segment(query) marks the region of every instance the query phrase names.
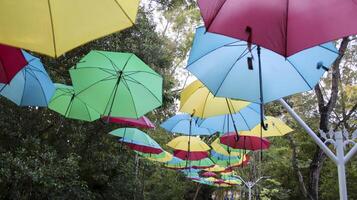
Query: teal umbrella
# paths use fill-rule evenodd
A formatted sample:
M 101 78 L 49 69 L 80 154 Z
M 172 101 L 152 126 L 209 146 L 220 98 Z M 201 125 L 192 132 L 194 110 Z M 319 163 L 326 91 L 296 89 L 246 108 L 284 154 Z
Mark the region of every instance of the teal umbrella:
M 92 51 L 78 62 L 75 66 L 70 69 L 70 73 L 75 91 L 77 97 L 104 116 L 138 118 L 158 107 L 162 104 L 162 87 L 163 81 L 162 77 L 153 70 L 135 55 L 130 53 L 123 53 L 100 51 Z

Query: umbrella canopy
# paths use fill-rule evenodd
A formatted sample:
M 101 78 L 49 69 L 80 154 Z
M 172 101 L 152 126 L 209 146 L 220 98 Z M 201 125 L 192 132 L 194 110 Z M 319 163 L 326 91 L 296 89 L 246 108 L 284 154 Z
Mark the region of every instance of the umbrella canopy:
M 164 166 L 167 168 L 174 169 L 191 169 L 189 168 L 198 169 L 205 169 L 214 166 L 214 163 L 209 158 L 205 158 L 200 160 L 195 160 L 191 161 L 183 160 L 180 162 L 174 164 L 170 163 L 168 163 Z
M 212 93 L 198 80 L 196 80 L 188 86 L 181 92 L 180 105 L 180 111 L 182 112 L 191 113 L 195 116 L 202 118 L 212 117 L 213 116 L 227 114 L 231 113 L 235 113 L 239 111 L 250 104 L 249 102 L 243 101 L 234 100 L 226 98 L 218 97 L 214 97 Z
M 268 1 L 250 0 L 198 0 L 198 4 L 200 8 L 203 19 L 208 31 L 222 34 L 244 40 L 253 42 L 287 57 L 307 48 L 346 36 L 357 34 L 357 27 L 355 21 L 350 19 L 357 19 L 357 10 L 356 1 L 317 0 L 313 1 L 290 0 L 273 2 Z
M 218 153 L 212 149 L 210 152 L 211 159 L 216 160 L 226 160 L 241 159 L 239 158 L 243 156 L 243 154 L 242 154 L 238 156 L 228 156 Z
M 203 168 L 204 171 L 215 172 L 221 172 L 227 170 L 225 168 L 216 164 L 211 167 L 204 169 Z
M 143 128 L 155 128 L 155 126 L 147 117 L 143 116 L 138 119 L 131 118 L 115 117 L 111 117 L 105 116 L 101 118 L 103 119 L 102 120 L 107 122 L 121 124 L 121 125 L 125 125 L 134 127 Z
M 163 80 L 161 76 L 154 71 L 136 56 L 130 53 L 123 53 L 100 51 L 92 51 L 82 59 L 70 71 L 70 73 L 77 98 L 79 98 L 101 114 L 106 116 L 138 118 L 162 104 L 162 86 Z
M 210 172 L 208 171 L 201 174 L 203 175 L 201 176 L 206 177 L 217 177 L 217 174 L 213 173 L 215 172 Z
M 49 108 L 50 109 L 63 115 L 68 118 L 76 119 L 80 120 L 89 121 L 93 121 L 100 118 L 100 114 L 85 103 L 76 97 L 73 87 L 71 86 L 66 85 L 62 84 L 55 84 L 56 88 L 56 91 L 51 100 L 48 106 Z
M 201 127 L 198 126 L 196 122 L 198 121 L 198 118 L 192 117 L 191 115 L 187 114 L 176 114 L 176 115 L 168 119 L 160 125 L 163 128 L 168 131 L 172 133 L 179 133 L 187 135 L 192 135 L 196 136 L 199 135 L 211 135 L 215 133 L 215 132 L 207 128 Z
M 143 153 L 139 151 L 136 151 L 137 154 L 149 160 L 158 162 L 165 163 L 171 161 L 173 159 L 173 155 L 166 151 L 161 152 L 163 153 L 155 154 Z
M 68 0 L 54 1 L 56 0 L 40 1 L 24 1 L 14 0 L 12 1 L 0 1 L 0 27 L 2 27 L 0 38 L 0 43 L 18 47 L 55 57 L 57 57 L 72 49 L 90 41 L 94 40 L 109 34 L 131 27 L 135 21 L 140 0 L 118 0 L 98 1 L 78 0 L 74 1 Z
M 253 136 L 239 136 L 239 140 L 237 137 L 237 134 L 235 133 L 228 133 L 220 137 L 220 141 L 221 143 L 236 149 L 245 149 L 254 151 L 257 150 L 264 149 L 268 149 L 270 145 L 270 143 L 267 139 Z
M 110 134 L 121 138 L 120 141 L 125 143 L 132 149 L 143 153 L 147 153 L 158 154 L 163 152 L 163 151 L 159 144 L 148 135 L 138 129 L 134 128 L 120 128 L 108 133 Z
M 55 91 L 55 87 L 52 81 L 45 70 L 40 60 L 24 51 L 22 52 L 28 63 L 21 71 L 17 73 L 10 83 L 5 85 L 0 83 L 0 94 L 20 106 L 32 106 L 47 107 L 48 104 Z
M 277 118 L 269 116 L 265 116 L 266 120 L 264 121 L 267 125 L 268 124 L 267 130 L 263 129 L 261 129 L 261 125 L 259 124 L 251 130 L 249 131 L 241 131 L 240 130 L 239 135 L 249 136 L 253 136 L 260 137 L 261 135 L 261 130 L 262 132 L 262 137 L 266 137 L 281 136 L 285 135 L 293 131 L 293 129 L 292 129 L 284 123 L 284 122 Z
M 260 105 L 253 103 L 234 114 L 228 114 L 211 117 L 205 119 L 201 119 L 197 122 L 200 126 L 201 127 L 209 128 L 211 130 L 219 132 L 223 134 L 229 132 L 245 130 L 250 130 L 257 126 L 260 122 L 260 118 L 261 114 L 260 109 Z
M 256 103 L 267 103 L 283 97 L 313 89 L 322 76 L 338 56 L 338 51 L 333 43 L 328 43 L 302 51 L 300 53 L 286 58 L 268 49 L 261 49 L 261 54 L 257 55 L 256 49 L 260 49 L 253 45 L 250 53 L 246 41 L 241 41 L 236 39 L 212 33 L 206 33 L 205 27 L 201 27 L 196 30 L 196 33 L 189 59 L 187 69 L 195 75 L 216 96 L 245 100 Z M 261 57 L 261 67 L 259 67 L 259 59 L 251 59 Z
M 220 138 L 216 138 L 211 144 L 212 149 L 216 152 L 225 156 L 242 156 L 244 153 L 244 150 L 239 149 L 235 149 L 228 146 L 220 142 Z M 245 151 L 246 154 L 248 152 L 246 151 Z
M 201 152 L 210 150 L 210 147 L 199 138 L 197 137 L 183 136 L 179 136 L 170 141 L 167 145 L 168 146 L 176 150 L 179 150 L 193 152 Z
M 242 157 L 237 157 L 227 160 L 220 160 L 215 158 L 211 158 L 214 163 L 222 167 L 228 168 L 226 167 L 232 167 L 238 165 L 240 165 L 241 164 L 243 160 Z
M 174 156 L 180 158 L 184 160 L 200 160 L 208 157 L 208 152 L 206 151 L 195 151 L 193 152 L 189 151 L 191 152 L 180 150 L 174 150 Z
M 231 170 L 234 168 L 241 167 L 245 167 L 249 165 L 250 161 L 250 156 L 246 154 L 243 156 L 243 160 L 242 158 L 241 162 L 233 164 L 232 164 L 226 169 Z
M 16 74 L 28 64 L 27 60 L 25 58 L 22 53 L 21 49 L 16 48 L 0 44 L 0 83 L 8 84 Z

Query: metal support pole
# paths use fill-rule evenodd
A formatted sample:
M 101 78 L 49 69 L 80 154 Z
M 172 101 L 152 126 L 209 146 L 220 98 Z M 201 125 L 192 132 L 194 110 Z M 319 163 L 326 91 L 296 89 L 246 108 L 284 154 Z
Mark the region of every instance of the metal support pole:
M 347 195 L 346 176 L 345 168 L 344 149 L 344 141 L 343 137 L 342 132 L 336 132 L 335 135 L 336 146 L 338 165 L 337 164 L 338 169 L 338 173 L 339 187 L 340 200 L 347 200 Z
M 344 159 L 344 162 L 347 163 L 352 157 L 356 152 L 357 154 L 357 145 L 354 145 L 354 146 L 346 155 Z
M 248 186 L 249 193 L 248 198 L 250 200 L 251 200 L 252 189 L 253 188 Z
M 303 127 L 312 138 L 315 142 L 325 153 L 336 165 L 338 165 L 338 161 L 336 156 L 334 154 L 327 146 L 314 132 L 296 113 L 295 112 L 283 99 L 279 99 L 279 101 L 283 106 L 298 123 Z

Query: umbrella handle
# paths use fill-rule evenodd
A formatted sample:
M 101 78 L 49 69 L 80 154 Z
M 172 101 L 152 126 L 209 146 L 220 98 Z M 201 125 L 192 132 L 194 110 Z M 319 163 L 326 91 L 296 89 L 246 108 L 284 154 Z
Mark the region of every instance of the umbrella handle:
M 268 124 L 263 121 L 265 120 L 261 121 L 261 125 L 264 130 L 267 131 L 268 129 Z

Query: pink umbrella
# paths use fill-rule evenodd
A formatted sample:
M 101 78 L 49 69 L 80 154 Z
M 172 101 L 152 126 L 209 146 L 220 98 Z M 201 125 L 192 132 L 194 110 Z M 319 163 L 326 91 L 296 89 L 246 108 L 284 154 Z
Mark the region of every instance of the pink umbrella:
M 230 132 L 232 133 L 228 133 L 220 137 L 220 141 L 221 143 L 236 149 L 243 149 L 255 151 L 256 150 L 264 149 L 268 149 L 270 145 L 270 143 L 267 139 L 253 136 L 239 136 L 239 139 L 235 132 Z
M 217 174 L 216 174 L 212 172 L 204 172 L 202 175 L 202 176 L 207 177 L 217 177 Z
M 250 42 L 267 48 L 286 57 L 294 54 L 300 51 L 326 42 L 347 36 L 357 34 L 357 0 L 279 0 L 273 1 L 251 0 L 198 0 L 198 4 L 206 27 L 208 31 L 221 34 Z
M 102 117 L 102 120 L 107 122 L 114 123 L 131 126 L 133 127 L 146 128 L 155 128 L 155 126 L 147 117 L 143 116 L 138 119 L 131 118 L 115 117 L 111 117 L 106 116 Z
M 174 156 L 180 158 L 184 160 L 200 160 L 208 157 L 208 152 L 206 151 L 198 151 L 192 152 L 191 150 L 191 152 L 180 150 L 175 150 L 174 152 Z
M 3 83 L 8 84 L 17 73 L 28 64 L 21 50 L 21 49 L 3 45 L 0 44 L 0 83 Z

